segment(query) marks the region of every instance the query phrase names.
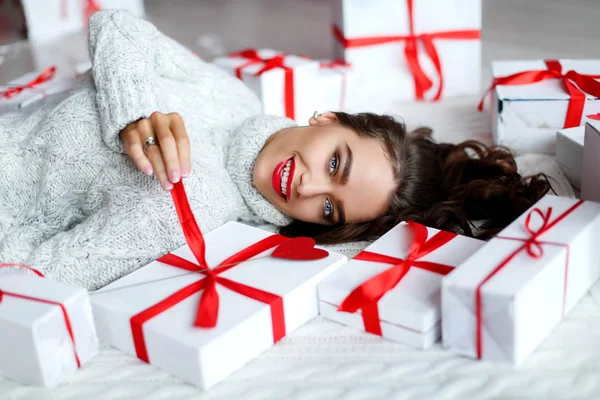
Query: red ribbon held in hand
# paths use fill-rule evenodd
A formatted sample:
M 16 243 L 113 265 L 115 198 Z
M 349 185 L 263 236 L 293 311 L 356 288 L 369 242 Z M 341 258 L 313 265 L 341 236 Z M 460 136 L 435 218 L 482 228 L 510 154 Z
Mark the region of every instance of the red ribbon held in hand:
M 337 311 L 344 311 L 353 313 L 360 309 L 362 310 L 362 317 L 366 331 L 378 335 L 382 335 L 377 303 L 384 295 L 399 283 L 412 267 L 419 268 L 443 275 L 450 273 L 454 267 L 448 265 L 420 260 L 419 259 L 440 248 L 457 236 L 455 233 L 440 231 L 428 240 L 428 228 L 416 222 L 408 222 L 405 226 L 415 234 L 407 257 L 402 259 L 365 251 L 358 254 L 353 260 L 359 260 L 390 264 L 394 266 L 369 279 L 352 291 L 340 305 Z
M 530 84 L 550 79 L 561 79 L 564 88 L 570 96 L 565 121 L 563 128 L 569 128 L 579 126 L 582 119 L 586 98 L 586 93 L 600 98 L 600 83 L 596 80 L 600 75 L 591 75 L 581 74 L 573 70 L 563 73 L 562 66 L 558 60 L 544 60 L 548 69 L 542 70 L 538 70 L 524 71 L 507 76 L 494 78 L 492 84 L 485 92 L 478 106 L 478 111 L 483 111 L 484 100 L 488 94 L 500 85 L 523 85 Z
M 7 90 L 0 93 L 3 97 L 9 99 L 17 95 L 27 89 L 35 88 L 37 86 L 43 83 L 50 81 L 54 76 L 56 72 L 56 67 L 52 66 L 45 70 L 33 80 L 24 85 L 15 86 Z
M 70 318 L 64 305 L 58 302 L 48 300 L 36 297 L 24 295 L 14 292 L 3 291 L 0 286 L 0 306 L 4 296 L 16 298 L 30 301 L 59 306 L 62 313 L 66 328 L 73 346 L 73 351 L 77 366 L 79 369 L 81 366 L 81 362 L 77 350 L 74 335 Z M 31 271 L 39 277 L 44 277 L 43 273 L 24 264 L 12 263 L 0 263 L 0 268 L 17 267 L 26 269 Z
M 542 245 L 552 245 L 566 248 L 566 258 L 564 278 L 562 316 L 564 317 L 566 303 L 567 287 L 567 281 L 569 265 L 569 248 L 568 244 L 540 240 L 539 237 L 551 229 L 584 203 L 581 199 L 563 213 L 557 217 L 554 221 L 550 222 L 552 215 L 552 207 L 548 208 L 545 213 L 536 207 L 527 215 L 524 226 L 525 230 L 530 236 L 526 239 L 501 236 L 496 236 L 497 239 L 520 241 L 524 243 L 515 250 L 506 258 L 480 282 L 475 291 L 476 342 L 477 359 L 481 359 L 483 349 L 482 338 L 483 324 L 482 287 L 517 256 L 523 249 L 532 259 L 538 259 L 542 257 L 544 253 Z M 539 229 L 536 230 L 530 227 L 532 217 L 536 215 L 540 217 L 542 223 Z
M 235 74 L 238 79 L 242 80 L 242 70 L 248 66 L 259 63 L 264 63 L 263 68 L 253 75 L 257 77 L 264 73 L 273 69 L 280 68 L 285 71 L 284 92 L 284 98 L 285 116 L 291 119 L 295 119 L 294 81 L 294 72 L 292 68 L 285 65 L 285 56 L 279 54 L 270 58 L 262 58 L 255 49 L 249 49 L 239 52 L 231 53 L 228 57 L 238 57 L 248 59 L 248 61 L 235 69 Z
M 407 0 L 408 13 L 409 19 L 409 34 L 397 36 L 385 36 L 354 38 L 350 39 L 345 38 L 340 28 L 336 26 L 333 27 L 333 34 L 337 41 L 346 49 L 399 42 L 405 42 L 405 57 L 414 80 L 415 86 L 415 98 L 423 101 L 425 92 L 434 86 L 421 67 L 418 55 L 418 41 L 422 44 L 428 57 L 429 57 L 434 65 L 440 83 L 438 90 L 433 99 L 435 101 L 440 100 L 444 84 L 442 67 L 434 40 L 438 39 L 447 40 L 480 40 L 480 30 L 460 30 L 415 34 L 413 4 L 413 0 Z

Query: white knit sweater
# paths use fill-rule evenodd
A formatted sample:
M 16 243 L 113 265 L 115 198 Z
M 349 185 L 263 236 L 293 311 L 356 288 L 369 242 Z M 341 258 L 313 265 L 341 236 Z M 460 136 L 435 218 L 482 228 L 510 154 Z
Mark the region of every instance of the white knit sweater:
M 29 114 L 13 113 L 0 116 L 0 262 L 22 262 L 42 270 L 47 276 L 92 289 L 98 288 L 169 251 L 185 243 L 170 194 L 162 189 L 154 176 L 144 176 L 124 152 L 118 134 L 128 123 L 156 112 L 180 112 L 190 136 L 192 159 L 192 175 L 184 181 L 193 211 L 202 229 L 209 231 L 230 220 L 243 220 L 258 223 L 286 224 L 291 221 L 264 199 L 251 183 L 253 164 L 266 139 L 280 129 L 294 125 L 293 121 L 278 117 L 257 116 L 261 112 L 260 101 L 245 85 L 200 59 L 171 39 L 163 35 L 151 24 L 123 11 L 105 11 L 94 14 L 89 23 L 89 42 L 93 68 L 69 95 Z

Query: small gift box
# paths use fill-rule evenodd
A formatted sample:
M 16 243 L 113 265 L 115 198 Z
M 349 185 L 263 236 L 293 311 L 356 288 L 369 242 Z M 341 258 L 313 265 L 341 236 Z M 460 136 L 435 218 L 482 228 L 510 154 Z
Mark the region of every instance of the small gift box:
M 588 117 L 588 121 L 585 127 L 585 144 L 583 152 L 582 182 L 581 193 L 582 199 L 591 201 L 600 202 L 600 170 L 599 166 L 600 156 L 600 114 L 597 116 L 593 115 Z
M 431 228 L 412 222 L 398 224 L 318 286 L 320 314 L 328 319 L 419 348 L 428 348 L 440 338 L 440 286 L 442 277 L 449 273 L 483 245 L 482 241 Z
M 509 147 L 519 153 L 555 153 L 556 130 L 575 127 L 584 123 L 583 116 L 600 112 L 600 83 L 595 79 L 600 77 L 600 60 L 530 60 L 528 61 L 497 61 L 492 63 L 493 82 L 486 94 L 492 91 L 491 115 L 492 133 L 495 143 Z M 483 99 L 478 108 L 483 110 Z
M 458 353 L 474 358 L 491 361 L 519 364 L 539 345 L 600 276 L 600 265 L 595 254 L 597 238 L 600 234 L 600 204 L 573 199 L 546 195 L 528 211 L 488 242 L 485 246 L 466 261 L 451 275 L 444 278 L 442 284 L 442 329 L 444 346 Z
M 573 187 L 581 191 L 581 181 L 584 146 L 584 126 L 579 126 L 572 128 L 562 129 L 557 132 L 556 141 L 556 161 Z
M 13 111 L 27 107 L 49 95 L 55 94 L 67 91 L 74 87 L 76 81 L 74 76 L 66 76 L 60 77 L 56 76 L 57 68 L 53 66 L 46 69 L 40 73 L 36 72 L 29 73 L 8 83 L 7 85 L 0 85 L 0 113 L 4 112 Z
M 481 0 L 455 0 L 451 2 L 442 2 L 435 0 L 381 0 L 375 1 L 353 0 L 334 0 L 333 5 L 333 32 L 336 49 L 336 56 L 353 65 L 359 72 L 369 74 L 369 93 L 391 100 L 438 100 L 443 97 L 474 94 L 480 91 L 481 49 L 480 33 L 481 25 Z
M 180 218 L 189 246 L 185 246 L 169 254 L 92 294 L 93 309 L 100 338 L 116 347 L 165 370 L 200 388 L 208 388 L 223 379 L 266 350 L 286 335 L 318 314 L 316 285 L 347 260 L 344 256 L 311 247 L 315 244 L 306 238 L 291 239 L 238 223 L 230 222 L 202 236 L 187 205 L 182 205 L 183 187 L 179 182 L 173 190 Z
M 319 62 L 305 57 L 284 54 L 270 49 L 264 49 L 258 50 L 250 49 L 244 51 L 233 53 L 226 57 L 221 57 L 214 60 L 214 64 L 242 80 L 252 90 L 258 95 L 263 104 L 263 112 L 267 114 L 285 116 L 295 120 L 300 123 L 307 123 L 316 109 L 315 104 L 320 102 L 316 80 L 320 67 Z
M 91 359 L 97 351 L 98 345 L 88 293 L 84 289 L 76 288 L 45 278 L 38 271 L 37 276 L 11 271 L 0 275 L 0 373 L 25 384 L 38 385 L 52 387 L 69 379 L 79 367 Z

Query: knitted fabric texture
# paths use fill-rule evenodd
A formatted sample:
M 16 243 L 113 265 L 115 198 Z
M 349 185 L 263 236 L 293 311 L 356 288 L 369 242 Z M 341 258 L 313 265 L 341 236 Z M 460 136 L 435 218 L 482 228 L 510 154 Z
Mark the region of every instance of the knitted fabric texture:
M 147 176 L 140 172 L 123 149 L 119 133 L 126 125 L 156 111 L 164 113 L 177 112 L 182 116 L 190 139 L 192 162 L 192 175 L 184 181 L 192 209 L 203 231 L 207 232 L 230 220 L 266 222 L 282 225 L 290 221 L 257 192 L 250 181 L 255 158 L 267 138 L 279 129 L 293 125 L 288 119 L 260 116 L 261 102 L 243 83 L 201 60 L 182 46 L 159 32 L 152 24 L 136 18 L 128 12 L 111 10 L 96 13 L 89 21 L 89 40 L 92 69 L 69 94 L 27 114 L 18 111 L 0 116 L 0 228 L 0 262 L 23 262 L 39 269 L 50 277 L 90 289 L 97 289 L 168 252 L 182 246 L 185 242 L 170 194 L 161 188 L 155 176 Z M 229 151 L 235 153 L 235 161 L 229 162 Z

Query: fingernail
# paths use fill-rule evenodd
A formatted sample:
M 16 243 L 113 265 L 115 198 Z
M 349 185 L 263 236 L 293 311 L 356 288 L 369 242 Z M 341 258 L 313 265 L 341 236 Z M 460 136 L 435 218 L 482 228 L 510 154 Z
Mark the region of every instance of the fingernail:
M 182 170 L 182 177 L 184 178 L 188 178 L 190 175 L 190 171 L 186 170 Z
M 143 172 L 147 175 L 152 175 L 153 173 L 153 171 L 152 166 L 148 165 L 143 168 Z
M 174 171 L 170 173 L 170 179 L 172 183 L 176 183 L 179 182 L 180 178 L 180 176 L 178 172 Z
M 170 182 L 166 182 L 164 185 L 164 189 L 169 191 L 173 189 L 173 184 Z

